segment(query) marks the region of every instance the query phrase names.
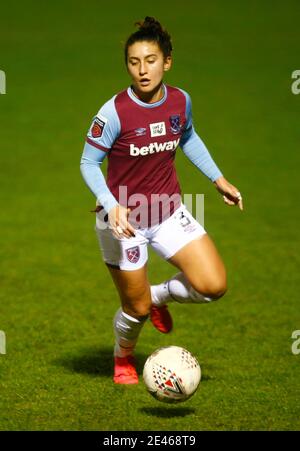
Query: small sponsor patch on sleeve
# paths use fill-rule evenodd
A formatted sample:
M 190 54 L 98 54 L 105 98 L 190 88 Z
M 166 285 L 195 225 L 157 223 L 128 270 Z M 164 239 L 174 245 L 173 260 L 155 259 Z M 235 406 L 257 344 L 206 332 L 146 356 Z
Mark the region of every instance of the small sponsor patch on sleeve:
M 104 128 L 106 124 L 106 121 L 103 120 L 98 117 L 96 117 L 91 128 L 91 134 L 93 138 L 99 138 L 102 136 Z

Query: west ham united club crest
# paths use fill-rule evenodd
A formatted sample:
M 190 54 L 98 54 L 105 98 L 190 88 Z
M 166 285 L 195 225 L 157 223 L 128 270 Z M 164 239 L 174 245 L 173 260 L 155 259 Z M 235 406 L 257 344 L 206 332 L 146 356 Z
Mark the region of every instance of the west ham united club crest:
M 140 251 L 139 246 L 135 246 L 135 247 L 130 248 L 126 250 L 127 259 L 132 263 L 137 263 L 140 257 Z
M 172 133 L 175 134 L 176 134 L 180 133 L 181 129 L 180 120 L 180 116 L 179 114 L 177 115 L 173 115 L 169 117 L 169 121 L 170 121 L 171 128 L 170 128 Z

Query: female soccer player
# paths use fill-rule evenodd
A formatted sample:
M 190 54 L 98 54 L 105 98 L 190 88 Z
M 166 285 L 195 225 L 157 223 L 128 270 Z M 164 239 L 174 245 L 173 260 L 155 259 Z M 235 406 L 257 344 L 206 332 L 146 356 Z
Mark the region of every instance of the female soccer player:
M 154 326 L 163 333 L 168 333 L 172 328 L 172 320 L 166 304 L 173 301 L 183 303 L 208 303 L 223 296 L 226 290 L 226 275 L 223 263 L 210 237 L 182 203 L 174 162 L 177 147 L 180 147 L 189 160 L 212 181 L 228 205 L 237 205 L 243 210 L 242 197 L 238 190 L 225 179 L 210 155 L 204 144 L 193 128 L 190 97 L 184 90 L 163 84 L 164 73 L 170 69 L 172 64 L 172 45 L 170 36 L 157 20 L 147 16 L 137 30 L 128 39 L 125 45 L 125 63 L 132 82 L 130 87 L 116 95 L 103 105 L 95 117 L 88 132 L 81 162 L 81 172 L 87 184 L 97 198 L 96 231 L 104 260 L 115 284 L 121 300 L 121 307 L 114 317 L 115 346 L 114 351 L 114 382 L 118 384 L 133 384 L 138 382 L 133 353 L 141 329 L 149 315 Z M 170 279 L 158 285 L 150 286 L 147 276 L 147 247 L 149 243 L 162 258 L 178 268 L 179 272 Z M 108 161 L 107 182 L 99 167 L 107 155 Z

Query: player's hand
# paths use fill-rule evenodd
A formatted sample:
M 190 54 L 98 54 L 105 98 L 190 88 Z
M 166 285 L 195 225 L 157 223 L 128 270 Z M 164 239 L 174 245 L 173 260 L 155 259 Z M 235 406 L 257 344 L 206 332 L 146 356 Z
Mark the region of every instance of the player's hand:
M 224 201 L 227 205 L 231 206 L 238 205 L 238 206 L 242 211 L 243 209 L 243 203 L 242 196 L 238 189 L 227 181 L 223 176 L 217 179 L 214 183 L 217 189 L 223 196 Z
M 120 205 L 117 205 L 110 210 L 108 214 L 108 218 L 109 224 L 112 230 L 113 235 L 118 239 L 124 237 L 124 236 L 128 238 L 135 236 L 135 230 L 128 221 L 128 217 L 131 210 Z

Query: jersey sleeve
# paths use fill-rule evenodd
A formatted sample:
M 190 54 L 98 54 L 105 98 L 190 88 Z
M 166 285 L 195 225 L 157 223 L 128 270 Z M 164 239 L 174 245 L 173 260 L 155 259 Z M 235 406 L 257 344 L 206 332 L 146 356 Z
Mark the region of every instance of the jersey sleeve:
M 105 178 L 101 170 L 101 165 L 105 158 L 107 154 L 105 151 L 99 150 L 92 146 L 86 142 L 84 148 L 80 164 L 81 173 L 87 185 L 96 197 L 99 204 L 103 206 L 103 207 L 107 213 L 115 206 L 119 204 L 107 186 Z
M 182 149 L 184 153 L 193 164 L 205 175 L 213 182 L 223 175 L 222 174 L 202 140 L 199 136 L 194 129 L 192 117 L 192 108 L 191 101 L 190 97 L 185 91 L 181 90 L 186 98 L 186 122 L 185 127 L 179 144 Z
M 103 105 L 97 114 L 93 119 L 93 121 L 88 131 L 86 139 L 87 143 L 102 151 L 107 152 L 111 149 L 114 143 L 118 137 L 120 133 L 121 127 L 119 118 L 116 110 L 114 101 L 116 96 L 115 96 Z

